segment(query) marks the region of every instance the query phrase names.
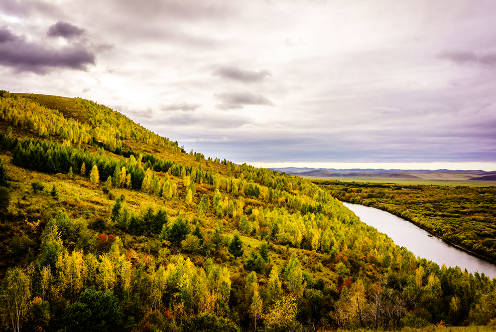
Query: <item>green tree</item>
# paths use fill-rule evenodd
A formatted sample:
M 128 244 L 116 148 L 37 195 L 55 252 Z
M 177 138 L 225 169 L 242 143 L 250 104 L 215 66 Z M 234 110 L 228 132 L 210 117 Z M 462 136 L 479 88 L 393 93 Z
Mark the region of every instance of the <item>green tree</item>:
M 5 210 L 7 210 L 10 204 L 11 197 L 8 189 L 4 187 L 0 187 L 0 211 Z
M 87 175 L 86 174 L 86 167 L 84 161 L 83 163 L 80 170 L 80 174 L 83 176 Z
M 303 277 L 303 273 L 300 262 L 296 256 L 296 252 L 293 252 L 284 272 L 286 279 L 288 283 L 288 289 L 294 294 L 298 297 L 302 296 L 306 285 Z
M 235 234 L 233 237 L 233 238 L 229 244 L 228 249 L 230 254 L 231 253 L 235 258 L 235 259 L 242 256 L 244 252 L 243 248 L 243 244 L 239 234 Z
M 259 248 L 259 252 L 261 256 L 265 261 L 267 263 L 269 263 L 270 259 L 270 255 L 268 246 L 267 242 L 263 241 Z
M 164 241 L 164 239 L 176 244 L 176 245 L 180 245 L 181 242 L 186 239 L 186 235 L 190 233 L 189 224 L 188 220 L 181 215 L 179 215 L 174 221 L 166 225 L 164 224 L 160 235 L 160 239 Z
M 118 298 L 109 291 L 104 292 L 96 290 L 93 288 L 87 288 L 80 296 L 79 301 L 70 306 L 66 309 L 65 320 L 66 326 L 69 331 L 93 331 L 97 332 L 114 331 L 121 329 L 123 316 L 120 307 Z
M 279 278 L 279 274 L 278 269 L 276 265 L 274 265 L 271 270 L 267 287 L 267 291 L 268 295 L 270 301 L 274 302 L 275 301 L 281 296 L 282 292 L 281 286 L 281 282 Z
M 8 186 L 8 182 L 9 178 L 6 167 L 5 167 L 2 159 L 0 157 L 0 186 L 4 186 L 4 187 Z

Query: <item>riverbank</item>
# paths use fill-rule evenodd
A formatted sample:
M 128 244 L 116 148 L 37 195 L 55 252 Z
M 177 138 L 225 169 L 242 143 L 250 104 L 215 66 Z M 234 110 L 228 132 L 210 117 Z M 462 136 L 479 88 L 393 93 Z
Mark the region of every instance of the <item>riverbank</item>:
M 391 213 L 412 223 L 457 248 L 494 264 L 496 263 L 496 215 L 494 208 L 496 204 L 496 188 L 486 187 L 443 186 L 421 185 L 404 186 L 387 183 L 352 183 L 336 181 L 312 181 L 329 191 L 331 195 L 341 201 L 369 206 Z
M 491 257 L 478 253 L 466 247 L 452 242 L 445 238 L 438 232 L 433 229 L 428 227 L 425 225 L 418 222 L 412 218 L 406 218 L 402 216 L 402 214 L 397 212 L 396 210 L 388 209 L 387 206 L 382 205 L 364 204 L 359 204 L 364 206 L 371 207 L 390 213 L 402 219 L 407 221 L 424 230 L 430 234 L 441 240 L 450 246 L 455 247 L 467 253 L 494 264 L 496 264 L 496 260 Z M 358 204 L 353 202 L 348 202 L 346 203 Z
M 462 271 L 466 268 L 470 273 L 480 272 L 491 278 L 496 278 L 496 265 L 482 258 L 467 252 L 458 247 L 452 245 L 422 228 L 409 221 L 383 210 L 368 206 L 343 202 L 343 205 L 355 213 L 360 219 L 364 223 L 375 228 L 380 232 L 385 234 L 392 239 L 394 243 L 409 250 L 421 258 L 425 258 L 434 262 L 440 266 L 444 264 L 448 267 L 460 267 Z

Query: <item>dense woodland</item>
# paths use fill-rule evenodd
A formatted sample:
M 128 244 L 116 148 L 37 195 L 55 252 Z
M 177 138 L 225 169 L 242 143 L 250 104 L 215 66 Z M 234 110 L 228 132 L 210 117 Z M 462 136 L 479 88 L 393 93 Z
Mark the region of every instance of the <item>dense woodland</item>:
M 328 181 L 313 181 L 322 187 L 328 189 L 332 196 L 340 200 L 375 207 L 390 212 L 398 216 L 411 221 L 434 234 L 452 243 L 463 247 L 468 250 L 484 256 L 496 263 L 496 187 L 441 186 L 435 185 L 416 185 L 402 186 L 387 184 L 380 184 Z
M 372 328 L 392 329 L 437 325 L 496 325 L 496 279 L 437 264 L 415 256 L 405 248 L 396 246 L 387 236 L 364 224 L 327 190 L 301 178 L 277 172 L 205 157 L 200 153 L 187 153 L 174 142 L 150 132 L 122 115 L 96 103 L 83 100 L 49 96 L 12 94 L 0 91 L 0 244 L 4 253 L 0 259 L 0 307 L 4 331 L 104 331 L 115 330 L 138 331 L 288 331 Z

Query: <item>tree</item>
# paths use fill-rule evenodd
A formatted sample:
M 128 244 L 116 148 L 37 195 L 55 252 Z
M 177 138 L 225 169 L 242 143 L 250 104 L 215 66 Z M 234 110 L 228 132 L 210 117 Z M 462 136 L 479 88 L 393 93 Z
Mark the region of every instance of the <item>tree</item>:
M 98 184 L 99 182 L 99 173 L 97 165 L 93 165 L 90 175 L 90 182 L 93 184 Z
M 4 187 L 8 186 L 8 182 L 9 178 L 7 171 L 3 163 L 3 161 L 0 157 L 0 186 L 4 186 Z
M 176 245 L 180 245 L 181 242 L 186 239 L 186 235 L 190 232 L 188 220 L 181 215 L 179 215 L 173 222 L 168 224 L 164 224 L 160 235 L 160 239 L 163 240 L 165 239 L 176 244 Z
M 295 323 L 298 310 L 295 298 L 292 296 L 283 296 L 280 300 L 276 301 L 267 314 L 264 316 L 267 330 L 270 331 L 286 331 L 290 329 Z
M 187 203 L 191 203 L 192 201 L 192 191 L 188 188 L 186 191 L 185 202 Z
M 261 256 L 265 261 L 267 263 L 269 263 L 270 259 L 270 255 L 269 250 L 267 243 L 267 242 L 263 241 L 259 248 L 259 252 Z
M 284 272 L 285 275 L 288 282 L 288 289 L 297 296 L 300 297 L 302 296 L 306 285 L 304 281 L 302 268 L 300 263 L 297 257 L 295 252 L 293 252 Z
M 86 167 L 84 161 L 83 163 L 80 170 L 80 174 L 83 176 L 87 175 L 86 174 Z
M 112 188 L 112 177 L 109 175 L 107 178 L 106 183 L 106 187 L 110 188 L 108 189 Z
M 279 277 L 278 269 L 276 265 L 274 265 L 271 270 L 269 277 L 269 281 L 267 287 L 268 296 L 270 301 L 275 301 L 279 298 L 282 293 L 281 284 Z
M 119 165 L 115 166 L 114 172 L 112 178 L 113 183 L 114 187 L 119 187 L 121 183 L 121 173 L 119 169 Z
M 66 309 L 65 320 L 67 329 L 71 331 L 99 331 L 97 332 L 121 330 L 122 326 L 122 320 L 123 316 L 119 304 L 118 298 L 109 291 L 104 292 L 96 290 L 93 288 L 87 288 L 81 295 L 78 302 L 71 305 Z
M 243 245 L 242 241 L 239 235 L 240 234 L 235 234 L 228 247 L 229 253 L 231 253 L 235 258 L 235 259 L 242 256 L 244 252 L 242 245 Z
M 258 291 L 255 291 L 252 298 L 252 303 L 250 307 L 250 312 L 251 316 L 254 318 L 254 322 L 255 332 L 257 329 L 257 319 L 258 319 L 262 316 L 263 308 L 263 302 L 261 296 L 260 296 Z
M 7 210 L 10 204 L 11 197 L 8 189 L 3 187 L 0 187 L 0 211 L 5 210 Z
M 7 325 L 11 325 L 13 330 L 19 332 L 21 329 L 22 324 L 29 306 L 29 300 L 31 296 L 30 287 L 30 278 L 19 268 L 17 267 L 7 271 L 7 274 L 2 284 L 1 295 L 1 309 L 4 315 L 3 316 Z

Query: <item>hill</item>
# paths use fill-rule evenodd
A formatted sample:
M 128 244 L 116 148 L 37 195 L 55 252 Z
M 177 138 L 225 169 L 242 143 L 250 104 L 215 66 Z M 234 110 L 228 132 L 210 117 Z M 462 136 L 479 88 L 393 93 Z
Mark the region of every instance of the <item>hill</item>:
M 4 253 L 0 259 L 1 286 L 0 307 L 4 329 L 50 331 L 100 331 L 117 330 L 144 331 L 255 330 L 278 331 L 333 328 L 424 326 L 438 322 L 488 324 L 496 313 L 485 309 L 494 305 L 496 281 L 477 274 L 473 275 L 456 268 L 441 267 L 395 245 L 387 236 L 364 224 L 327 191 L 300 177 L 205 156 L 197 152 L 186 153 L 178 144 L 156 134 L 105 106 L 79 98 L 18 94 L 0 91 L 0 244 Z

